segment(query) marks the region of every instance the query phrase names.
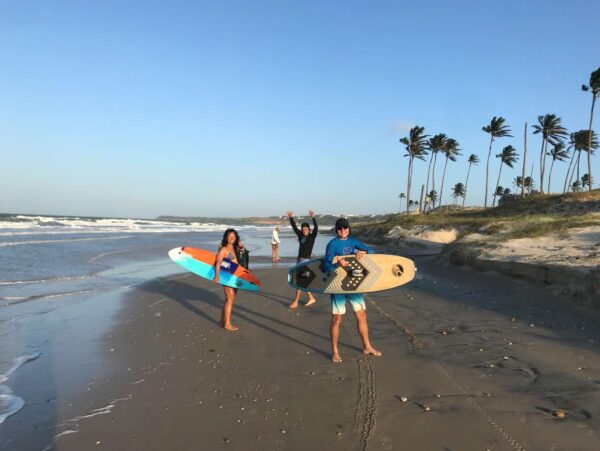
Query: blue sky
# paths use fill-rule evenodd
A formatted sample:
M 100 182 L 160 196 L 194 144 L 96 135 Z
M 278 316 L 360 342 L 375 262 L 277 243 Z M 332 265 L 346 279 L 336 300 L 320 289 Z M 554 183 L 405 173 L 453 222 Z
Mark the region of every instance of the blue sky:
M 398 194 L 406 191 L 407 158 L 399 141 L 413 124 L 424 126 L 428 134 L 444 133 L 460 142 L 464 156 L 447 167 L 444 201 L 450 203 L 450 186 L 465 179 L 468 154 L 479 154 L 483 164 L 472 170 L 467 204 L 482 204 L 488 136 L 480 130 L 495 114 L 506 118 L 516 137 L 495 142 L 494 154 L 510 143 L 522 154 L 523 125 L 546 113 L 558 114 L 570 131 L 588 128 L 591 95 L 579 89 L 600 64 L 600 3 L 591 1 L 419 2 L 302 1 L 104 1 L 24 1 L 0 3 L 0 139 L 0 212 L 151 217 L 163 214 L 219 216 L 272 215 L 311 209 L 325 213 L 384 213 L 398 210 Z M 426 164 L 417 161 L 413 185 L 416 196 L 425 180 Z M 559 164 L 553 175 L 553 190 L 561 189 L 567 164 Z M 528 153 L 539 155 L 540 137 L 529 134 Z M 517 172 L 504 169 L 501 184 L 509 187 Z M 593 171 L 600 178 L 600 152 L 593 161 Z M 498 161 L 491 162 L 491 180 L 497 179 Z M 593 128 L 600 129 L 599 110 Z

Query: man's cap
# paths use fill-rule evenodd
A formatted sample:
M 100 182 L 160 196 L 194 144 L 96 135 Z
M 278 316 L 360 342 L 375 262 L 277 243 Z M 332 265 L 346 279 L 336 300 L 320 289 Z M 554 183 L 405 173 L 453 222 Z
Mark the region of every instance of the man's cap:
M 336 220 L 335 227 L 336 230 L 339 230 L 343 228 L 349 228 L 350 226 L 348 220 L 344 218 L 340 218 Z
M 305 222 L 301 224 L 301 229 L 305 227 L 309 228 L 310 230 L 310 225 L 306 222 Z

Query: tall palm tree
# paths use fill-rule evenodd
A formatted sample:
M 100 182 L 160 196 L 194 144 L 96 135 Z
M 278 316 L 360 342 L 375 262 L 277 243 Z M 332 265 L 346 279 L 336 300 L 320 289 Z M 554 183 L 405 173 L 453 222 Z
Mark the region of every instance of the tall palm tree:
M 591 131 L 593 130 L 592 126 L 595 102 L 596 98 L 600 96 L 600 67 L 590 75 L 590 85 L 582 85 L 582 91 L 592 91 L 592 103 L 590 115 L 589 130 Z M 591 169 L 591 152 L 588 151 L 588 173 L 591 180 L 592 174 Z M 592 148 L 592 134 L 589 134 L 588 149 Z M 592 187 L 590 182 L 589 187 L 590 192 Z
M 443 196 L 443 191 L 446 169 L 448 160 L 455 161 L 457 160 L 457 156 L 461 156 L 459 144 L 456 140 L 448 138 L 446 141 L 442 150 L 446 158 L 444 168 L 442 182 L 440 189 L 439 204 L 440 208 Z
M 425 190 L 427 193 L 429 189 L 429 184 L 430 170 L 433 162 L 433 171 L 432 190 L 435 190 L 435 168 L 437 157 L 438 152 L 440 152 L 444 147 L 447 137 L 445 134 L 441 133 L 430 138 L 427 142 L 428 149 L 431 151 L 431 155 L 429 164 L 428 169 Z
M 491 155 L 492 149 L 492 145 L 495 138 L 504 137 L 513 137 L 510 134 L 511 131 L 508 125 L 504 125 L 505 119 L 501 117 L 494 116 L 491 121 L 489 125 L 482 127 L 482 130 L 490 135 L 490 141 L 487 160 L 486 169 L 485 195 L 484 202 L 484 207 L 487 207 L 488 188 L 489 170 L 489 166 Z
M 465 188 L 465 195 L 461 197 L 463 197 L 462 206 L 464 207 L 466 196 L 467 190 L 470 171 L 472 165 L 478 165 L 479 163 L 479 158 L 476 154 L 471 154 L 469 157 L 468 161 L 469 165 L 466 179 Z
M 525 122 L 524 131 L 523 155 L 522 173 L 521 180 L 525 179 L 526 164 L 527 154 L 527 132 L 528 124 L 529 123 Z M 521 196 L 522 200 L 525 196 L 525 185 L 521 186 Z
M 586 151 L 592 154 L 599 146 L 596 133 L 589 130 L 580 130 L 570 134 L 570 146 L 573 150 L 573 153 L 577 152 L 577 159 L 572 169 L 570 176 L 567 173 L 568 180 L 568 184 L 571 188 L 573 186 L 572 181 L 576 169 L 577 171 L 577 176 L 576 181 L 578 181 L 580 177 L 579 169 L 581 152 Z
M 458 184 L 457 182 L 453 188 L 452 196 L 455 200 L 453 205 L 456 205 L 458 198 L 461 197 L 464 199 L 466 193 L 465 189 L 465 185 L 459 182 Z
M 566 144 L 561 141 L 557 141 L 553 146 L 552 150 L 547 154 L 552 157 L 552 161 L 549 173 L 548 182 L 548 186 L 547 193 L 550 194 L 551 192 L 551 180 L 552 172 L 555 161 L 559 161 L 562 162 L 566 160 L 569 156 L 569 152 L 566 148 Z
M 405 193 L 400 193 L 398 196 L 398 197 L 400 200 L 399 212 L 401 212 L 402 208 L 402 199 L 405 199 L 406 197 Z
M 496 191 L 493 197 L 493 208 L 495 205 L 500 178 L 503 166 L 505 164 L 511 168 L 513 168 L 513 164 L 518 160 L 518 156 L 514 147 L 510 145 L 503 148 L 501 153 L 497 154 L 496 157 L 501 159 L 501 161 L 498 178 L 496 186 Z
M 409 130 L 409 137 L 400 138 L 399 142 L 406 146 L 406 154 L 404 155 L 409 157 L 408 177 L 407 184 L 407 205 L 406 209 L 408 215 L 409 212 L 410 194 L 412 179 L 413 165 L 415 158 L 424 161 L 427 154 L 427 144 L 426 139 L 429 135 L 424 135 L 424 127 L 415 126 Z
M 561 118 L 553 114 L 547 114 L 543 116 L 538 116 L 539 125 L 533 125 L 534 130 L 534 134 L 542 133 L 542 145 L 540 155 L 540 188 L 542 195 L 544 192 L 544 178 L 546 166 L 545 166 L 547 147 L 549 142 L 553 145 L 560 141 L 562 141 L 563 137 L 567 135 L 567 131 L 561 124 Z

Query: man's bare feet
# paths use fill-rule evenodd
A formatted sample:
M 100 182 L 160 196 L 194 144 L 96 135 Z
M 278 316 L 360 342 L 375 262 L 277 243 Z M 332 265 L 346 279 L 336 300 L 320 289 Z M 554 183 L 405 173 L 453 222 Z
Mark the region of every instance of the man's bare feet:
M 332 362 L 335 363 L 341 363 L 342 361 L 342 360 L 339 354 L 333 354 L 332 358 Z
M 225 324 L 224 323 L 223 328 L 229 331 L 235 331 L 239 330 L 239 328 L 230 324 Z
M 315 303 L 316 303 L 316 299 L 312 298 L 314 299 L 309 299 L 307 303 L 306 302 L 305 307 L 307 307 Z
M 368 355 L 381 356 L 382 354 L 383 353 L 371 347 L 369 348 L 363 349 L 363 354 Z
M 289 306 L 290 309 L 294 309 L 298 307 L 298 305 L 299 305 L 297 300 L 294 300 Z

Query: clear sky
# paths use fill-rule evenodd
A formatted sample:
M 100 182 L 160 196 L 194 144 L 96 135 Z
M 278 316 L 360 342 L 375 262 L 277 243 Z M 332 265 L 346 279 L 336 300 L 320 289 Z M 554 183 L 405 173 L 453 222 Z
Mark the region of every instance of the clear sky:
M 591 95 L 579 89 L 600 63 L 600 2 L 594 1 L 375 1 L 96 1 L 0 1 L 0 212 L 151 217 L 163 214 L 219 216 L 274 215 L 292 209 L 300 213 L 311 208 L 324 213 L 384 213 L 398 210 L 398 193 L 406 191 L 407 158 L 399 141 L 413 124 L 425 126 L 427 134 L 444 133 L 460 141 L 464 156 L 447 167 L 445 202 L 450 202 L 450 186 L 465 179 L 468 154 L 478 153 L 483 163 L 472 170 L 467 204 L 482 204 L 488 136 L 480 130 L 495 114 L 506 118 L 516 137 L 497 140 L 494 153 L 511 143 L 521 155 L 524 122 L 535 123 L 538 114 L 555 113 L 570 131 L 588 128 Z M 425 179 L 426 163 L 416 162 L 413 186 L 415 197 Z M 559 164 L 553 173 L 553 190 L 561 189 L 567 164 Z M 528 152 L 539 156 L 540 135 L 529 135 Z M 508 187 L 518 172 L 504 169 L 501 184 Z M 593 170 L 600 181 L 600 151 L 594 159 Z M 493 160 L 490 178 L 495 182 L 499 161 Z M 600 129 L 600 104 L 593 128 Z

